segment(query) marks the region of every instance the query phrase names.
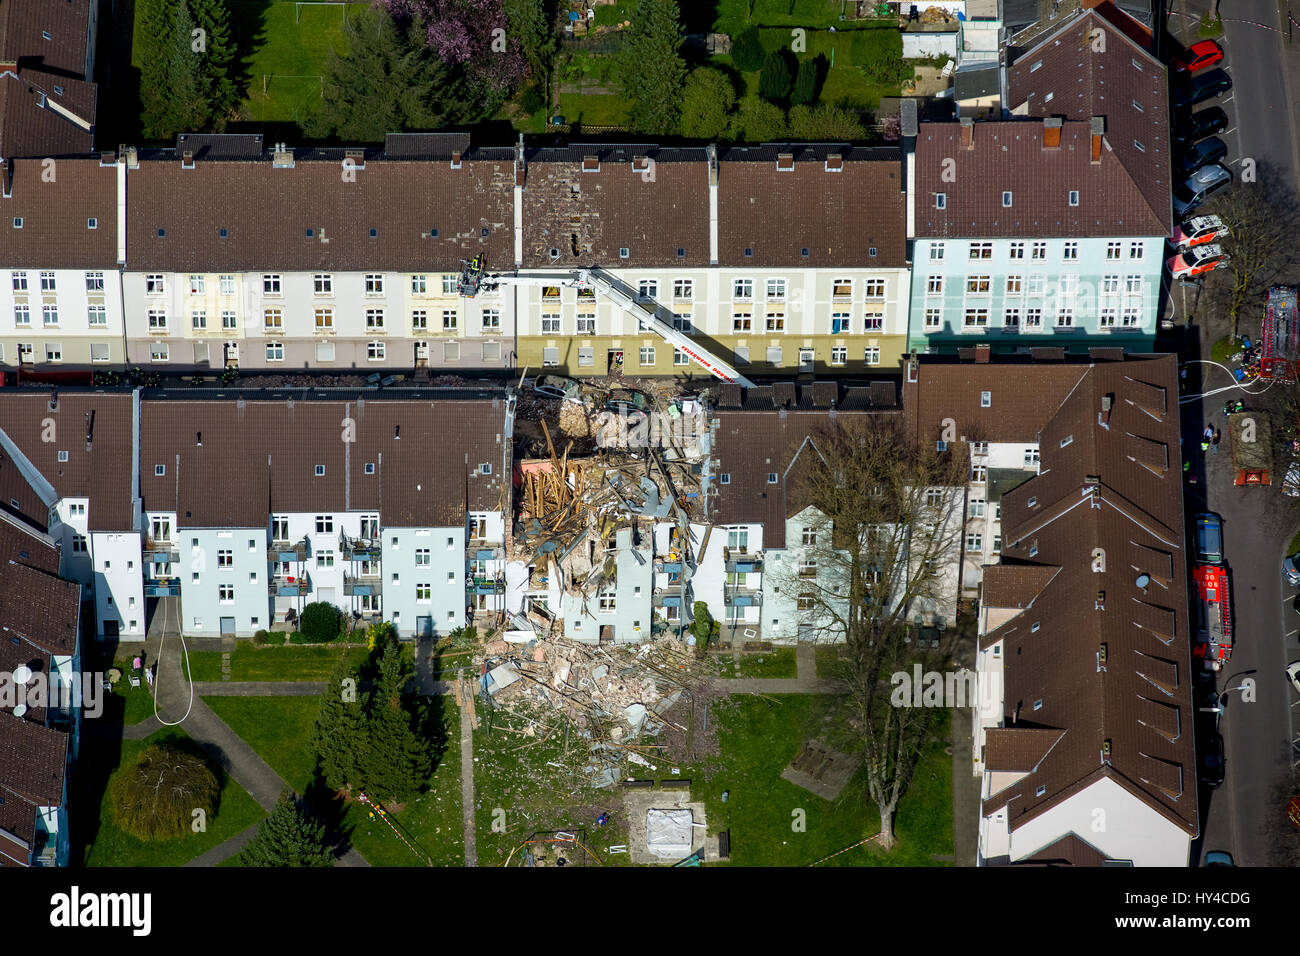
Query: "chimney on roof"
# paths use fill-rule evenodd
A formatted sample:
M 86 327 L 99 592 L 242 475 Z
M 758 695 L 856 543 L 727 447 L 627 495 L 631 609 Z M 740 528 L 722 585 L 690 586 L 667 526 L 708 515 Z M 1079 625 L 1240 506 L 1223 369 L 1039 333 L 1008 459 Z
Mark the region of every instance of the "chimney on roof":
M 599 171 L 600 167 L 599 155 L 584 155 L 582 163 L 582 172 L 594 172 Z
M 706 150 L 708 159 L 709 171 L 709 186 L 716 187 L 718 183 L 718 156 L 716 144 L 710 144 Z
M 450 169 L 458 169 L 462 168 L 462 152 L 459 150 L 453 150 L 451 154 L 450 165 Z
M 1062 122 L 1061 117 L 1045 117 L 1043 121 L 1043 149 L 1059 149 L 1061 144 Z
M 832 153 L 827 155 L 825 162 L 825 170 L 828 172 L 841 172 L 843 169 L 843 156 L 839 153 Z
M 991 348 L 990 344 L 977 344 L 975 347 L 975 362 L 978 364 L 988 364 L 990 360 Z
M 523 141 L 521 132 L 519 142 L 515 145 L 514 154 L 515 187 L 521 189 L 524 187 L 526 178 L 526 164 Z
M 974 150 L 974 121 L 972 117 L 965 116 L 960 118 L 961 134 L 961 147 L 967 150 Z
M 273 168 L 294 168 L 294 158 L 293 154 L 284 143 L 278 143 L 274 145 L 273 154 Z
M 134 169 L 138 168 L 138 153 L 136 147 L 124 144 L 120 144 L 118 150 L 118 155 L 125 163 L 128 169 Z
M 1113 405 L 1113 394 L 1108 393 L 1102 397 L 1101 405 L 1101 409 L 1098 420 L 1100 425 L 1108 429 Z
M 1102 140 L 1105 129 L 1105 117 L 1095 116 L 1091 118 L 1091 137 L 1090 160 L 1091 164 L 1101 164 Z
M 780 153 L 777 157 L 776 168 L 780 171 L 794 171 L 794 157 L 793 153 Z
M 645 179 L 649 174 L 651 169 L 651 163 L 649 157 L 643 155 L 633 156 L 632 163 L 632 168 L 634 172 L 640 175 Z
M 0 61 L 0 73 L 7 72 L 17 75 L 17 64 L 16 60 L 6 60 L 4 61 Z
M 192 150 L 187 149 L 182 152 L 182 169 L 191 169 L 195 168 L 194 154 Z

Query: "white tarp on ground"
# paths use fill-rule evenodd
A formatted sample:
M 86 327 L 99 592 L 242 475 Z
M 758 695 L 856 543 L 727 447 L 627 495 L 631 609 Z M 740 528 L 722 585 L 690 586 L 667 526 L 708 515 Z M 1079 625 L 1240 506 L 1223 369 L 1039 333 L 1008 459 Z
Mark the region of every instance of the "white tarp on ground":
M 646 820 L 646 839 L 648 851 L 657 856 L 668 858 L 681 858 L 690 854 L 693 843 L 693 812 L 688 809 L 648 809 Z

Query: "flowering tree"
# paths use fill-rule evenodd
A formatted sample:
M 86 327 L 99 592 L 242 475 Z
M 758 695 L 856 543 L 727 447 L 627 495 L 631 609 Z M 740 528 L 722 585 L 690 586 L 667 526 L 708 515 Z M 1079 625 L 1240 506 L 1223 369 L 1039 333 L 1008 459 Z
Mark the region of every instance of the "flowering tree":
M 447 66 L 463 69 L 483 105 L 499 104 L 525 75 L 525 59 L 519 42 L 509 36 L 503 0 L 376 0 L 403 28 L 418 20 L 424 24 L 426 44 Z

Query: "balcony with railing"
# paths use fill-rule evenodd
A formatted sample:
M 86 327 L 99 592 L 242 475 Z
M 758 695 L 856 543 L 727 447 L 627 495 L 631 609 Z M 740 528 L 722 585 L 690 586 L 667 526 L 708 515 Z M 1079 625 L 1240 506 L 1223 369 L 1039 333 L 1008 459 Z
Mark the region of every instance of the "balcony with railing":
M 381 544 L 379 538 L 372 538 L 350 537 L 346 535 L 340 535 L 340 550 L 345 560 L 359 560 L 378 561 L 381 557 Z
M 298 597 L 307 595 L 312 589 L 310 576 L 304 572 L 297 574 L 276 574 L 271 577 L 268 584 L 268 591 L 271 597 Z
M 158 538 L 146 537 L 144 550 L 146 561 L 152 564 L 165 564 L 179 561 L 178 545 L 174 540 Z
M 146 577 L 143 582 L 145 598 L 176 597 L 180 596 L 181 588 L 181 580 L 179 576 L 169 576 L 165 577 Z
M 476 575 L 466 574 L 466 594 L 481 595 L 500 594 L 504 593 L 505 581 L 504 575 Z
M 762 602 L 762 592 L 757 588 L 745 586 L 726 585 L 724 589 L 724 605 L 731 607 L 741 607 L 760 606 Z
M 381 576 L 377 574 L 369 574 L 355 575 L 344 573 L 344 595 L 349 596 L 371 596 L 379 594 L 381 589 Z
M 761 572 L 763 568 L 763 556 L 761 552 L 750 552 L 744 549 L 724 547 L 724 560 L 726 571 L 730 573 L 742 573 Z
M 274 539 L 267 559 L 272 562 L 282 562 L 303 561 L 307 559 L 309 554 L 308 540 L 304 537 L 301 541 L 295 542 L 282 539 Z

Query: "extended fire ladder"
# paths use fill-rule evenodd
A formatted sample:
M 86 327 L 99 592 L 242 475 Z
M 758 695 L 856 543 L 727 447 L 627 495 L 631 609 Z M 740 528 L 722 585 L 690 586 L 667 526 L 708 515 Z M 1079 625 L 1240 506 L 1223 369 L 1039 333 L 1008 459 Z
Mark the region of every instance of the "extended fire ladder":
M 634 317 L 642 328 L 652 331 L 722 381 L 751 388 L 755 384 L 729 364 L 659 317 L 660 306 L 654 299 L 643 296 L 616 277 L 603 270 L 595 268 L 553 273 L 487 273 L 483 258 L 479 256 L 463 265 L 457 289 L 463 297 L 473 298 L 480 292 L 489 292 L 508 285 L 572 286 L 582 290 L 592 290 Z

